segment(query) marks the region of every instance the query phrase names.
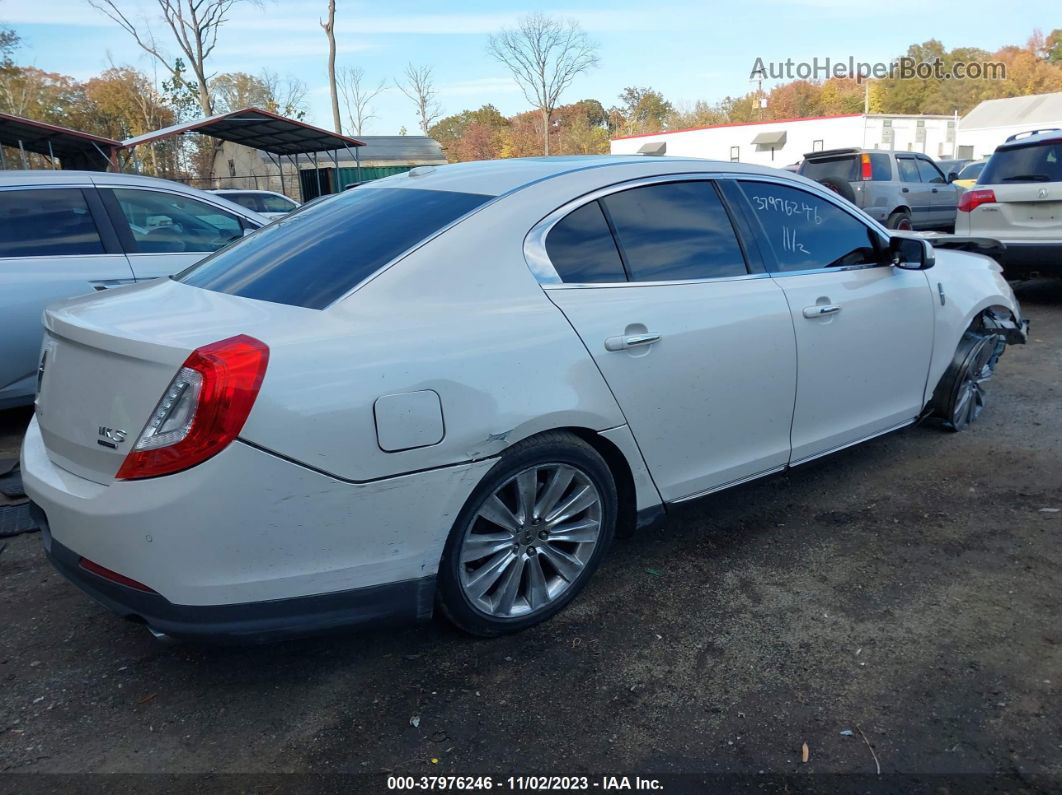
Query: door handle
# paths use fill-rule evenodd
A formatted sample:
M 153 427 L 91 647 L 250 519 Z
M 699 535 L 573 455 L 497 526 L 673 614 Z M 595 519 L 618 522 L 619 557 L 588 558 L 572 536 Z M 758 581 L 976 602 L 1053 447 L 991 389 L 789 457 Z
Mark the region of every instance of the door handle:
M 99 291 L 111 288 L 134 283 L 136 279 L 130 278 L 123 279 L 114 279 L 94 280 L 90 281 L 94 290 Z
M 932 193 L 937 193 L 939 192 L 937 188 L 932 188 Z
M 650 345 L 661 340 L 661 334 L 644 333 L 642 334 L 627 335 L 610 337 L 605 340 L 605 348 L 609 351 L 621 351 L 636 347 Z
M 901 190 L 902 193 L 909 193 L 909 188 L 905 187 L 904 186 Z
M 825 305 L 816 305 L 803 308 L 803 317 L 813 319 L 840 312 L 842 308 L 840 305 L 827 304 Z

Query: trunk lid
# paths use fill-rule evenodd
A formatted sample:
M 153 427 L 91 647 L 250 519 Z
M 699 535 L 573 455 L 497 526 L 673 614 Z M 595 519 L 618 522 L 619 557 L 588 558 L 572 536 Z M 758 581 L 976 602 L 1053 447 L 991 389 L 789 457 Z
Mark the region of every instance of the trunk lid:
M 166 279 L 110 291 L 106 295 L 80 297 L 53 305 L 45 311 L 45 330 L 36 414 L 50 459 L 65 470 L 99 483 L 110 483 L 143 429 L 154 407 L 189 354 L 198 347 L 239 334 L 249 334 L 267 343 L 299 323 L 305 329 L 308 316 L 321 317 L 319 311 L 262 302 L 199 289 Z
M 998 206 L 998 217 L 996 224 L 1000 235 L 1006 237 L 1008 233 L 1018 233 L 1020 237 L 1042 237 L 1046 239 L 1062 239 L 1062 182 L 1051 183 L 1039 182 L 997 184 L 989 186 L 994 192 Z

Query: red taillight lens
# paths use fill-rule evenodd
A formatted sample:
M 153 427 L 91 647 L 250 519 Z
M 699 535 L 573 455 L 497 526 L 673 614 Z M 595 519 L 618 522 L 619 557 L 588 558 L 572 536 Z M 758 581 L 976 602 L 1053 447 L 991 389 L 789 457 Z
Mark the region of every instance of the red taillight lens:
M 996 198 L 992 189 L 971 189 L 962 193 L 957 206 L 958 211 L 963 212 L 970 212 L 981 205 L 996 202 Z
M 870 181 L 872 178 L 872 168 L 870 156 L 864 153 L 861 157 L 861 179 L 864 181 Z
M 125 480 L 153 477 L 185 470 L 217 454 L 236 438 L 245 423 L 257 396 L 268 364 L 269 349 L 260 341 L 244 334 L 199 348 L 191 353 L 163 395 L 134 446 L 123 462 L 116 477 Z

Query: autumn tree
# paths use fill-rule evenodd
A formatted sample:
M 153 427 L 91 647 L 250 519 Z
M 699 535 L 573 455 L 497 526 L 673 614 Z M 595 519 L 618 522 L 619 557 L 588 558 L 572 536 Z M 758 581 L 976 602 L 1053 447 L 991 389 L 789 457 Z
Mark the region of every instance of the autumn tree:
M 504 143 L 503 132 L 511 123 L 501 114 L 495 106 L 488 104 L 474 110 L 466 110 L 441 119 L 429 128 L 428 135 L 440 144 L 451 162 L 478 159 L 488 159 L 498 156 Z M 489 153 L 486 158 L 471 155 Z M 467 135 L 471 142 L 464 141 Z
M 648 87 L 626 87 L 619 96 L 618 117 L 622 119 L 622 134 L 629 135 L 651 132 L 657 132 L 665 128 L 666 122 L 673 111 L 673 106 L 660 92 Z
M 306 107 L 305 101 L 306 87 L 302 81 L 291 77 L 282 79 L 274 72 L 264 70 L 257 76 L 239 72 L 221 74 L 209 81 L 213 106 L 217 112 L 230 112 L 249 107 L 258 107 L 283 116 L 299 119 L 305 117 Z
M 535 13 L 522 18 L 515 29 L 507 29 L 489 38 L 488 53 L 509 69 L 525 98 L 540 113 L 544 155 L 549 155 L 549 133 L 552 114 L 562 94 L 577 76 L 599 64 L 595 46 L 574 20 L 563 20 L 540 13 Z

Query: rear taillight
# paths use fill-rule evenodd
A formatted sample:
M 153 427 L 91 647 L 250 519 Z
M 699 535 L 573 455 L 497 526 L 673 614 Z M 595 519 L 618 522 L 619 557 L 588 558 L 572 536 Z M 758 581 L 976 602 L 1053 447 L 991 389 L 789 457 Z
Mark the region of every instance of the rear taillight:
M 116 475 L 118 479 L 139 479 L 169 474 L 190 468 L 220 452 L 237 437 L 250 413 L 263 380 L 269 357 L 268 347 L 260 341 L 244 334 L 198 348 L 190 354 L 158 403 L 147 423 Z
M 957 207 L 959 212 L 970 212 L 982 205 L 996 202 L 996 198 L 992 189 L 970 189 L 961 194 Z
M 865 153 L 861 155 L 861 179 L 864 181 L 870 181 L 872 178 L 872 168 L 870 155 Z

